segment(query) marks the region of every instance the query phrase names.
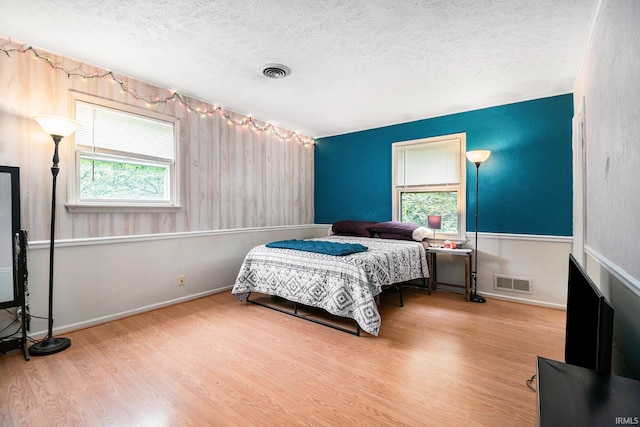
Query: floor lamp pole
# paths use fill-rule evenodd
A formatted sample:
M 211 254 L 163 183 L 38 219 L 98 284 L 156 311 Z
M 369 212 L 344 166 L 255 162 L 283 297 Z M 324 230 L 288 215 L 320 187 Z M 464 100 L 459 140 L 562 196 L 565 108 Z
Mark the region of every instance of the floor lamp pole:
M 54 272 L 55 227 L 56 211 L 56 192 L 57 178 L 59 171 L 59 145 L 61 140 L 66 136 L 70 135 L 81 126 L 79 122 L 62 117 L 51 116 L 47 115 L 38 115 L 33 117 L 41 126 L 53 139 L 55 146 L 51 169 L 52 177 L 52 195 L 50 235 L 49 278 L 48 313 L 48 329 L 46 337 L 29 348 L 30 355 L 35 356 L 43 356 L 57 353 L 66 349 L 71 345 L 70 339 L 53 337 L 53 294 Z
M 475 210 L 475 258 L 472 276 L 472 289 L 470 297 L 470 302 L 482 303 L 486 302 L 485 298 L 477 294 L 477 280 L 478 258 L 478 222 L 479 200 L 479 166 L 490 157 L 491 151 L 487 150 L 473 150 L 466 153 L 466 158 L 476 166 L 476 179 Z
M 478 191 L 479 187 L 478 183 L 479 173 L 479 169 L 481 162 L 475 162 L 476 168 L 476 188 L 475 215 L 475 251 L 474 270 L 472 275 L 473 281 L 473 288 L 470 297 L 470 302 L 483 303 L 487 302 L 485 298 L 477 294 L 477 282 L 478 250 L 478 204 L 479 200 Z
M 36 356 L 52 354 L 62 351 L 69 347 L 72 344 L 68 338 L 57 338 L 53 337 L 53 286 L 54 260 L 54 253 L 56 206 L 56 187 L 59 170 L 58 161 L 59 163 L 58 148 L 62 137 L 58 135 L 52 135 L 55 144 L 55 148 L 51 170 L 52 176 L 52 195 L 51 218 L 50 243 L 49 270 L 49 290 L 48 313 L 48 332 L 46 337 L 41 341 L 33 345 L 29 348 L 29 352 L 32 356 Z

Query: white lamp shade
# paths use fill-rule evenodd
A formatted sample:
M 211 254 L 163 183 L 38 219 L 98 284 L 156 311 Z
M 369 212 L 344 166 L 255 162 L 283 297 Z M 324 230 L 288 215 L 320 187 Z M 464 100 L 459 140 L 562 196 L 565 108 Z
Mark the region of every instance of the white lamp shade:
M 81 127 L 81 123 L 77 121 L 64 117 L 48 115 L 34 115 L 33 119 L 38 122 L 44 131 L 50 135 L 56 135 L 64 138 L 72 134 Z
M 489 157 L 491 153 L 491 151 L 487 150 L 473 150 L 475 151 L 470 151 L 466 152 L 466 156 L 468 160 L 472 162 L 477 164 L 486 161 Z

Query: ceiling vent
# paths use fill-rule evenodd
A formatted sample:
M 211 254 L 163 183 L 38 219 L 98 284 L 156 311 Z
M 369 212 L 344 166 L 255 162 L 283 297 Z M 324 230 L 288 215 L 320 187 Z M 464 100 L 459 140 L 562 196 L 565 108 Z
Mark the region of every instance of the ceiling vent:
M 267 77 L 275 79 L 281 79 L 287 77 L 291 73 L 291 69 L 285 65 L 279 64 L 270 63 L 262 67 L 262 74 Z

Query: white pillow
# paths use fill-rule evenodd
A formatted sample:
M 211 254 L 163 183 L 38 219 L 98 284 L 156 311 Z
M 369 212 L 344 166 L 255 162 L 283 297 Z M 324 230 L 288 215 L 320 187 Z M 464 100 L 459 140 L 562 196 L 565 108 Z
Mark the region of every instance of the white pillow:
M 413 231 L 412 236 L 413 240 L 420 241 L 422 241 L 432 236 L 433 236 L 433 231 L 428 228 L 424 227 L 418 227 Z

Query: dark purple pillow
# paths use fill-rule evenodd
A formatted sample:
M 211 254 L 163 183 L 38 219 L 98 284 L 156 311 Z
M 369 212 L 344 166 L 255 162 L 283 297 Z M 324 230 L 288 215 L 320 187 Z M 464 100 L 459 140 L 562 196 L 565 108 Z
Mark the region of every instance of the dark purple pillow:
M 403 234 L 393 233 L 378 233 L 377 236 L 379 238 L 386 239 L 407 240 L 413 240 L 412 236 L 407 236 Z
M 332 226 L 332 230 L 335 235 L 349 236 L 370 237 L 372 236 L 369 227 L 376 224 L 376 222 L 372 221 L 346 220 L 336 222 Z
M 413 233 L 421 225 L 403 222 L 387 221 L 389 222 L 380 222 L 370 226 L 369 231 L 374 235 L 376 235 L 380 238 L 407 240 L 414 240 Z

